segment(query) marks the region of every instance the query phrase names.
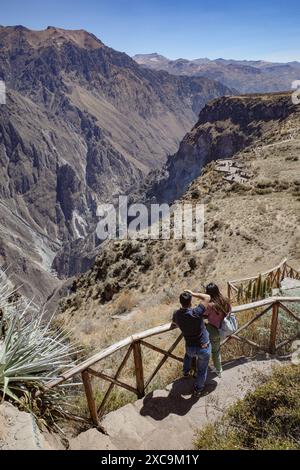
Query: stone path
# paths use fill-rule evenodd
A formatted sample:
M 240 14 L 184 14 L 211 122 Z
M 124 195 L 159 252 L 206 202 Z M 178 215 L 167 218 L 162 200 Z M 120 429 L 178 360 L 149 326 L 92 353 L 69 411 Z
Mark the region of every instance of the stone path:
M 208 423 L 212 423 L 221 416 L 226 408 L 241 398 L 259 382 L 258 373 L 269 374 L 274 364 L 278 364 L 278 360 L 269 360 L 263 357 L 254 361 L 243 358 L 225 365 L 222 379 L 218 379 L 215 375 L 211 375 L 208 380 L 207 390 L 204 396 L 197 398 L 192 397 L 193 379 L 186 379 L 180 378 L 164 390 L 157 390 L 149 394 L 144 398 L 110 413 L 104 417 L 102 424 L 109 435 L 104 435 L 95 429 L 91 429 L 70 440 L 70 449 L 118 449 L 123 450 L 130 449 L 134 450 L 141 449 L 163 450 L 180 449 L 192 449 L 196 430 Z

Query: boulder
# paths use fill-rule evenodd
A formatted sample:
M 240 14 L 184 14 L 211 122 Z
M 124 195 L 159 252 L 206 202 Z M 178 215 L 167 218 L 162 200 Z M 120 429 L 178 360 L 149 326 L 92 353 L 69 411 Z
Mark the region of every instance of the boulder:
M 59 439 L 54 435 L 47 432 L 43 433 L 41 432 L 33 415 L 26 412 L 20 411 L 14 406 L 7 402 L 0 405 L 0 450 L 41 450 L 62 449 L 63 447 Z

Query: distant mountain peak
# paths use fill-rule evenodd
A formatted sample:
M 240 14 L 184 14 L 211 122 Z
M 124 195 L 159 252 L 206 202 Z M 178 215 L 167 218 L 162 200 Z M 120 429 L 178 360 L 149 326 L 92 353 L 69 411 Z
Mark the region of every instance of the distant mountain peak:
M 166 63 L 166 64 L 170 62 L 170 59 L 156 52 L 155 53 L 143 54 L 135 54 L 137 55 L 133 56 L 133 60 L 142 65 L 150 62 L 155 63 Z
M 16 44 L 19 39 L 25 40 L 31 47 L 36 48 L 51 45 L 59 46 L 69 42 L 76 44 L 79 48 L 94 49 L 103 47 L 103 43 L 92 34 L 82 29 L 76 30 L 71 30 L 50 26 L 43 30 L 31 30 L 21 25 L 14 26 L 0 27 L 0 37 L 5 46 L 11 48 Z

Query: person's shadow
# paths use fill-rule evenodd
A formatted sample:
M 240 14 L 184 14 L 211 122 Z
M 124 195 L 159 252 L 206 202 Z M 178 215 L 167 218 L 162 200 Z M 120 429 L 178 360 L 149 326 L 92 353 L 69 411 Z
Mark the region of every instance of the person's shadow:
M 153 392 L 149 393 L 143 400 L 143 405 L 140 411 L 141 416 L 149 416 L 156 420 L 162 420 L 172 413 L 181 416 L 186 415 L 197 401 L 203 396 L 209 395 L 217 386 L 217 382 L 213 379 L 217 376 L 209 369 L 207 377 L 208 381 L 205 386 L 203 394 L 199 397 L 192 397 L 194 382 L 193 378 L 180 378 L 173 382 L 169 395 L 165 397 L 153 397 Z M 225 371 L 231 369 L 255 359 L 256 360 L 266 360 L 266 356 L 265 353 L 259 353 L 251 358 L 243 357 L 223 362 L 223 370 Z
M 194 381 L 192 378 L 180 378 L 174 382 L 168 396 L 164 397 L 153 397 L 153 392 L 149 393 L 143 400 L 143 405 L 139 413 L 143 416 L 149 416 L 156 420 L 162 420 L 172 413 L 181 416 L 186 415 L 197 401 L 203 396 L 210 394 L 216 387 L 217 383 L 213 380 L 206 384 L 204 391 L 200 397 L 195 397 L 192 395 L 193 391 Z

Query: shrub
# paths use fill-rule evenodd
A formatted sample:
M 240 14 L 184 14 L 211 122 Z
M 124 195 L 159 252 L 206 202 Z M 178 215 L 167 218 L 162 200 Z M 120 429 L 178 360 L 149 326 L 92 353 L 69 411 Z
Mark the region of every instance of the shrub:
M 194 199 L 198 199 L 200 196 L 200 191 L 197 189 L 193 189 L 195 190 L 192 190 L 191 194 L 191 198 Z
M 197 262 L 196 262 L 195 258 L 191 258 L 188 260 L 188 264 L 189 266 L 191 271 L 195 270 L 197 266 Z
M 257 181 L 257 187 L 261 189 L 268 188 L 272 187 L 273 183 L 271 179 L 266 178 L 262 178 Z
M 300 365 L 290 365 L 284 367 L 280 366 L 274 369 L 272 376 L 263 383 L 254 391 L 247 394 L 245 398 L 228 409 L 223 418 L 214 424 L 209 425 L 198 432 L 195 444 L 198 449 L 253 449 L 257 450 L 276 449 L 300 449 Z
M 273 189 L 271 188 L 255 188 L 253 192 L 253 194 L 262 195 L 264 195 L 269 194 L 273 192 Z
M 137 303 L 137 299 L 135 295 L 131 292 L 125 291 L 120 294 L 120 296 L 117 301 L 116 306 L 113 313 L 116 314 L 122 314 L 131 310 L 135 307 Z
M 144 259 L 142 264 L 141 269 L 142 272 L 146 272 L 152 265 L 152 259 L 150 255 L 146 255 Z

